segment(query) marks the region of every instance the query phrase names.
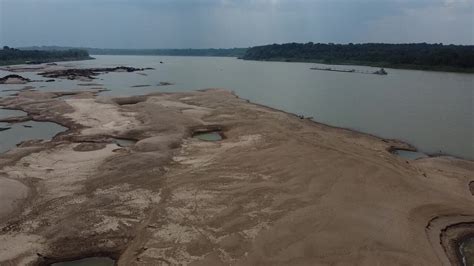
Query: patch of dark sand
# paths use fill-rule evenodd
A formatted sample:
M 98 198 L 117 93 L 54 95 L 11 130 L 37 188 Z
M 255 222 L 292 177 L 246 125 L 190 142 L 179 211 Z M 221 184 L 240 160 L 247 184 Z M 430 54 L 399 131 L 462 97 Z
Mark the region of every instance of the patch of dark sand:
M 91 151 L 100 150 L 106 147 L 106 143 L 100 143 L 88 142 L 86 143 L 81 143 L 73 148 L 74 151 L 81 151 L 79 152 Z

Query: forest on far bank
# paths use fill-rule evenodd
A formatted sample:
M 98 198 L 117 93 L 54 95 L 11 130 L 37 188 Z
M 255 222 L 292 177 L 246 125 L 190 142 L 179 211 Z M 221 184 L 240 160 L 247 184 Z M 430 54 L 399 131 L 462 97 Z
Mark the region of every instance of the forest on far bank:
M 314 43 L 310 42 L 308 43 L 294 43 L 276 44 L 260 46 L 249 48 L 241 58 L 247 60 L 276 61 L 301 62 L 311 62 L 329 64 L 343 64 L 366 65 L 382 67 L 434 70 L 445 71 L 468 72 L 474 72 L 474 46 L 470 45 L 450 45 L 421 43 L 399 44 L 370 43 L 362 44 L 334 44 Z
M 50 62 L 59 61 L 65 61 L 80 60 L 91 59 L 89 54 L 86 50 L 78 49 L 58 50 L 52 51 L 27 50 L 23 50 L 7 47 L 9 46 L 4 46 L 3 49 L 0 49 L 0 65 L 22 64 L 27 63 L 33 64 Z

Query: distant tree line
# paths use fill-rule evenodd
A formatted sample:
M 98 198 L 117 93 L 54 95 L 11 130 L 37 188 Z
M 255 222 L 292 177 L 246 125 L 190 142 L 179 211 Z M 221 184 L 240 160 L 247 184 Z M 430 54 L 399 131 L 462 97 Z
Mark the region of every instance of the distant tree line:
M 30 50 L 51 52 L 55 54 L 60 52 L 85 51 L 95 55 L 152 55 L 175 56 L 216 56 L 237 57 L 248 60 L 303 62 L 312 62 L 330 64 L 343 64 L 366 65 L 382 67 L 418 69 L 465 72 L 474 72 L 474 45 L 449 45 L 420 43 L 398 44 L 371 43 L 361 44 L 352 44 L 314 43 L 310 42 L 305 44 L 299 43 L 273 44 L 248 48 L 213 49 L 120 49 L 78 48 L 54 46 L 38 46 L 21 48 L 22 51 Z M 0 65 L 3 61 L 2 56 L 0 51 Z M 27 60 L 37 60 L 31 58 Z
M 40 63 L 58 61 L 64 61 L 77 60 L 90 59 L 89 53 L 85 50 L 78 49 L 74 49 L 51 51 L 27 50 L 23 50 L 7 47 L 9 46 L 4 46 L 0 51 L 0 65 L 16 64 L 27 63 Z
M 232 48 L 224 49 L 226 48 L 218 49 L 211 48 L 205 49 L 120 49 L 98 48 L 79 48 L 87 51 L 93 55 L 151 55 L 174 56 L 211 56 L 234 57 L 242 57 L 248 48 Z M 25 50 L 33 50 L 54 51 L 58 51 L 72 49 L 72 47 L 50 46 L 35 46 L 31 47 L 25 47 L 20 49 Z
M 88 48 L 88 50 L 91 54 L 100 55 L 151 55 L 174 56 L 210 56 L 233 57 L 239 57 L 244 55 L 246 48 L 212 49 L 214 48 L 206 49 L 106 49 Z
M 276 44 L 260 46 L 249 48 L 241 58 L 248 60 L 289 61 L 312 62 L 331 64 L 358 64 L 384 67 L 405 68 L 474 72 L 474 46 L 470 45 L 450 45 L 421 43 L 399 44 L 368 43 L 364 44 L 334 44 L 314 43 L 310 42 L 305 44 L 297 43 Z

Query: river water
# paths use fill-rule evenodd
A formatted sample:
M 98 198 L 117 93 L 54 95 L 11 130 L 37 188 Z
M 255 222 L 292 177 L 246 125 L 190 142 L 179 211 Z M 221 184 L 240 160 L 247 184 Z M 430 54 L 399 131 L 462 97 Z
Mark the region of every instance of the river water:
M 408 70 L 387 69 L 388 75 L 384 76 L 355 73 L 346 73 L 310 70 L 318 64 L 304 63 L 268 62 L 245 61 L 234 58 L 212 57 L 123 56 L 95 56 L 96 60 L 61 63 L 78 67 L 99 67 L 123 65 L 138 67 L 152 67 L 156 70 L 148 70 L 141 73 L 111 73 L 102 75 L 92 82 L 101 84 L 112 91 L 102 93 L 106 95 L 132 95 L 160 91 L 164 92 L 185 91 L 207 88 L 226 88 L 234 91 L 242 98 L 290 112 L 313 117 L 315 121 L 335 126 L 348 128 L 387 138 L 394 138 L 406 141 L 426 153 L 444 153 L 474 160 L 474 75 L 470 74 Z M 85 88 L 76 85 L 83 82 L 63 80 L 59 82 L 27 84 L 42 90 L 69 90 Z M 334 68 L 355 69 L 361 71 L 373 71 L 377 69 L 363 66 L 334 66 Z M 20 88 L 25 85 L 1 85 L 0 90 L 5 89 Z M 33 73 L 18 73 L 33 79 L 43 79 Z M 158 86 L 160 82 L 171 82 L 175 85 Z M 0 70 L 0 77 L 9 73 Z M 0 98 L 8 92 L 0 92 Z M 138 85 L 151 85 L 147 86 L 132 87 Z

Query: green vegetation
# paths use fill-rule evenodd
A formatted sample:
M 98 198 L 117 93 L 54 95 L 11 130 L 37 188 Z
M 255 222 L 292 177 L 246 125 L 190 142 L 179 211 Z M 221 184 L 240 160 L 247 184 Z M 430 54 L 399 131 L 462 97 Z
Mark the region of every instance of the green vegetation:
M 239 57 L 244 55 L 247 49 L 248 48 L 212 49 L 214 48 L 206 49 L 115 49 L 87 48 L 80 48 L 87 51 L 93 55 L 151 55 L 174 56 L 210 56 L 233 57 Z M 42 46 L 40 47 L 37 46 L 33 47 L 26 47 L 21 49 L 37 50 L 50 51 L 60 51 L 70 49 L 72 47 L 47 46 Z
M 295 43 L 265 45 L 248 48 L 210 49 L 120 49 L 78 48 L 53 46 L 45 46 L 25 47 L 20 51 L 43 52 L 53 53 L 45 58 L 51 57 L 55 55 L 68 61 L 71 51 L 87 52 L 94 55 L 151 55 L 174 56 L 214 56 L 237 57 L 247 60 L 302 62 L 310 62 L 328 64 L 365 65 L 379 67 L 460 72 L 474 73 L 474 45 L 450 45 L 421 43 L 399 44 L 368 43 L 364 44 L 326 44 L 309 42 L 305 44 Z M 2 54 L 0 49 L 0 64 L 5 64 Z M 35 61 L 40 59 L 29 58 L 22 61 Z M 74 54 L 72 60 L 78 60 Z
M 421 43 L 405 44 L 384 44 L 378 43 L 356 44 L 325 44 L 309 42 L 305 44 L 294 43 L 266 45 L 249 48 L 241 58 L 247 60 L 277 61 L 300 62 L 311 62 L 329 64 L 342 64 L 365 65 L 381 67 L 415 69 L 445 71 L 464 72 L 474 73 L 474 46 L 470 45 L 450 45 Z
M 101 55 L 152 55 L 175 56 L 211 56 L 234 57 L 238 57 L 243 56 L 246 50 L 245 48 L 218 49 L 95 49 L 91 48 L 87 50 L 92 54 Z
M 78 49 L 73 49 L 57 51 L 50 51 L 28 50 L 23 50 L 7 47 L 9 46 L 4 46 L 0 51 L 0 65 L 4 65 L 21 64 L 28 63 L 33 64 L 49 62 L 60 61 L 67 61 L 80 60 L 91 59 L 88 52 L 84 50 Z

